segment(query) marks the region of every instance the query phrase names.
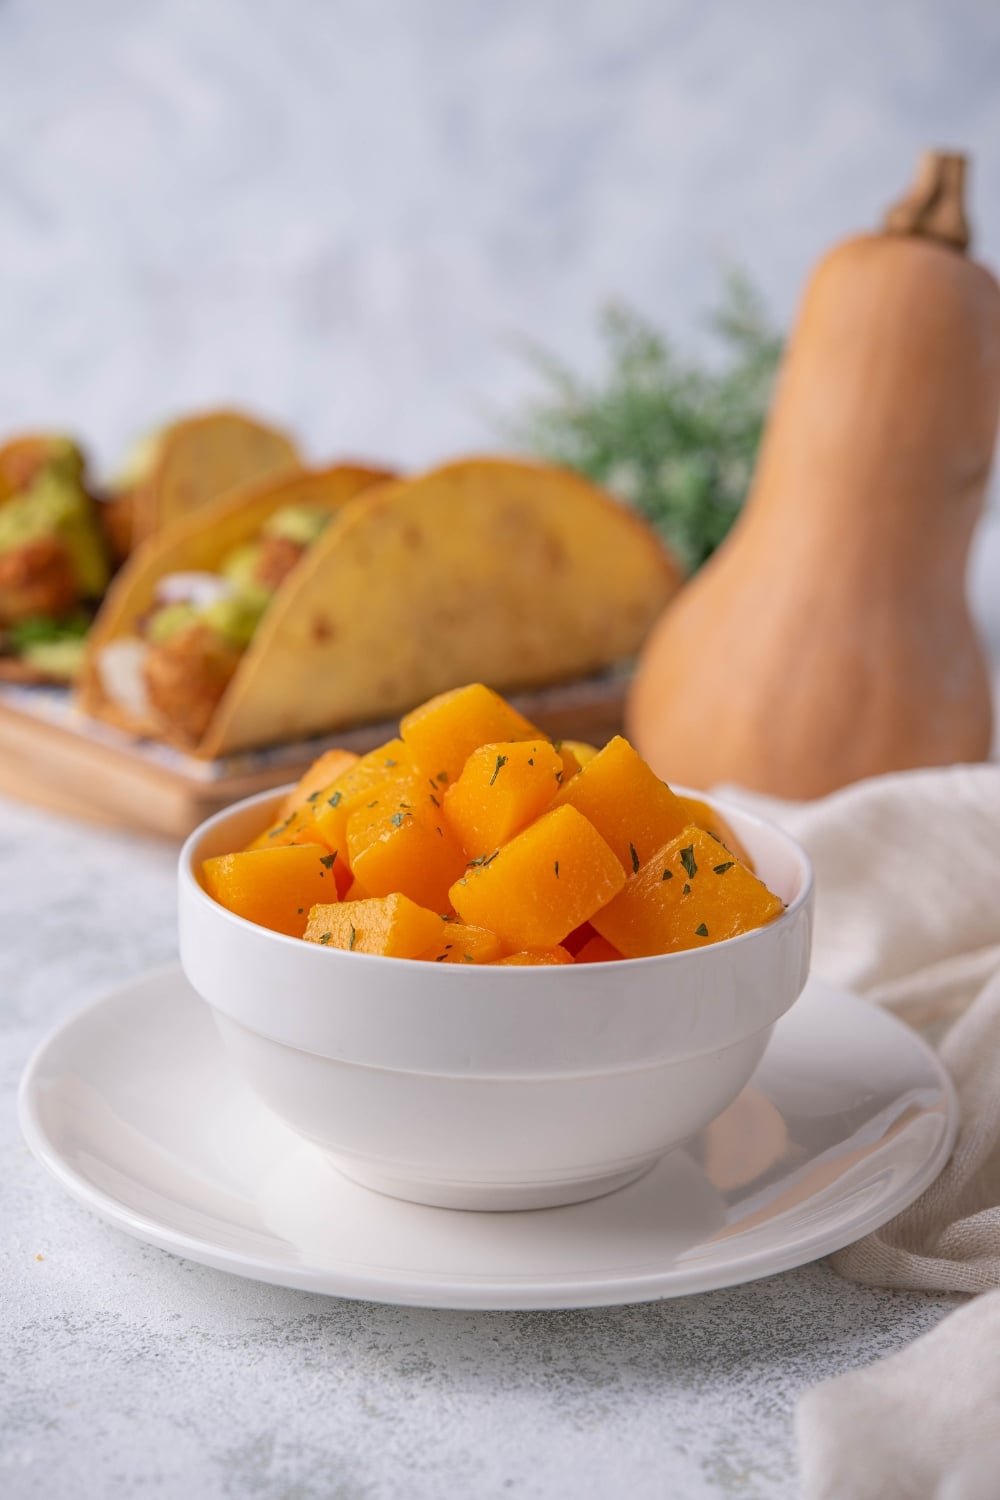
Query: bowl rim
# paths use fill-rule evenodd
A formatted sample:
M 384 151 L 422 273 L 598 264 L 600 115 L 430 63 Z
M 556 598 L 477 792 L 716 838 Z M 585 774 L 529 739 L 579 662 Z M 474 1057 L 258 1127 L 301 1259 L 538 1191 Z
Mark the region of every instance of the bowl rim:
M 815 884 L 813 863 L 799 841 L 776 823 L 712 793 L 677 783 L 668 783 L 678 795 L 695 798 L 778 839 L 800 867 L 800 890 L 777 919 L 761 927 L 696 948 L 632 958 L 604 960 L 584 966 L 591 971 L 613 970 L 620 973 L 624 964 L 631 974 L 639 968 L 691 961 L 692 955 L 734 951 L 735 945 L 746 944 L 788 928 L 802 909 L 811 903 Z M 178 879 L 181 889 L 203 907 L 242 930 L 266 934 L 266 938 L 300 951 L 303 940 L 265 927 L 235 913 L 214 900 L 203 887 L 194 869 L 194 849 L 213 828 L 258 804 L 284 798 L 298 783 L 290 782 L 254 794 L 234 802 L 202 821 L 185 839 L 178 857 Z M 540 983 L 538 976 L 567 969 L 570 965 L 440 965 L 435 966 L 436 975 L 456 975 L 488 969 L 492 973 L 509 972 L 514 978 L 530 976 L 528 983 Z M 341 961 L 381 965 L 391 964 L 395 973 L 403 967 L 425 973 L 428 967 L 426 960 L 353 952 L 331 947 L 324 951 Z M 450 976 L 444 983 L 460 983 L 459 979 Z

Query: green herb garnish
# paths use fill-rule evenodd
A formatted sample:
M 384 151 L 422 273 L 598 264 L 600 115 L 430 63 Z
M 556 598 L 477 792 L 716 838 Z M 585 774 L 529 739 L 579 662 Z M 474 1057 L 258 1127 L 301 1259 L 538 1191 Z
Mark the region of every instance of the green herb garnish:
M 328 944 L 332 937 L 332 933 L 328 931 L 321 935 L 319 942 L 324 945 Z
M 735 861 L 728 861 L 713 867 L 714 873 L 721 875 L 727 872 L 734 865 Z
M 320 863 L 328 870 L 332 868 L 337 858 L 337 851 L 320 857 Z
M 690 845 L 680 851 L 680 859 L 689 877 L 692 878 L 696 875 L 698 867 L 694 855 L 693 845 Z
M 606 308 L 599 325 L 605 348 L 605 372 L 597 380 L 587 380 L 558 358 L 529 342 L 522 345 L 526 358 L 543 383 L 542 393 L 507 433 L 517 447 L 578 470 L 615 493 L 659 529 L 693 571 L 718 547 L 740 510 L 749 485 L 781 351 L 781 342 L 771 328 L 755 292 L 743 276 L 729 275 L 711 325 L 724 346 L 724 361 L 685 359 L 657 327 L 626 306 Z
M 403 811 L 399 811 L 392 815 L 390 821 L 393 827 L 398 829 L 409 814 Z
M 557 859 L 554 863 L 554 872 L 557 879 L 559 878 L 559 862 Z
M 689 894 L 691 889 L 690 884 L 685 883 L 682 888 L 682 894 Z
M 341 791 L 337 791 L 328 799 L 328 805 L 335 808 L 339 805 L 343 795 Z
M 356 942 L 356 929 L 352 923 L 349 930 L 349 945 L 348 943 L 349 950 L 353 950 Z
M 321 790 L 317 790 L 309 795 L 306 802 L 313 803 L 319 798 L 321 794 Z
M 695 930 L 696 935 L 707 937 L 709 936 L 708 930 L 706 925 L 703 921 Z
M 633 871 L 633 873 L 637 873 L 640 867 L 640 862 L 639 857 L 634 845 L 630 841 L 629 848 Z
M 498 855 L 500 849 L 495 849 L 492 854 L 486 855 L 482 855 L 471 860 L 467 863 L 467 868 L 482 867 L 488 866 Z
M 673 878 L 673 872 L 668 868 L 663 870 L 662 880 L 665 881 L 669 880 Z
M 508 757 L 504 755 L 497 755 L 495 767 L 489 783 L 491 787 L 494 783 L 502 767 L 508 762 Z
M 391 758 L 387 758 L 384 762 L 385 767 L 389 768 L 393 767 L 397 765 L 397 761 Z

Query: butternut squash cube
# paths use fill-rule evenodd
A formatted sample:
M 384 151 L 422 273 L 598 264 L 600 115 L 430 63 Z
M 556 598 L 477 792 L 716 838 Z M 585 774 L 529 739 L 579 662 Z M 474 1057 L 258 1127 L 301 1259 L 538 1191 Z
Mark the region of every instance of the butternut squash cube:
M 435 912 L 424 909 L 400 893 L 386 897 L 339 903 L 335 905 L 317 904 L 312 907 L 304 936 L 307 941 L 345 950 L 403 958 L 415 958 L 435 942 L 444 924 Z
M 754 870 L 753 862 L 747 851 L 730 826 L 727 820 L 705 802 L 693 797 L 680 796 L 679 800 L 686 809 L 688 820 L 713 835 L 750 870 Z
M 500 696 L 481 684 L 473 684 L 435 696 L 403 718 L 400 727 L 402 737 L 420 774 L 442 788 L 457 780 L 469 755 L 483 744 L 537 738 L 540 732 Z
M 467 925 L 458 922 L 444 921 L 442 931 L 434 946 L 417 956 L 423 959 L 439 963 L 458 964 L 491 963 L 500 957 L 505 949 L 500 937 L 486 929 Z
M 282 846 L 209 858 L 202 864 L 202 882 L 207 893 L 222 906 L 246 920 L 290 936 L 302 937 L 310 909 L 317 902 L 335 903 L 339 898 L 333 870 L 334 856 L 314 844 Z
M 575 954 L 575 963 L 591 963 L 621 960 L 623 955 L 599 934 L 596 934 Z
M 586 764 L 598 754 L 598 747 L 585 742 L 570 740 L 563 740 L 560 745 L 560 751 L 565 755 L 571 755 L 576 762 L 578 768 Z
M 359 758 L 352 756 L 352 763 L 319 791 L 311 793 L 303 804 L 279 820 L 255 839 L 249 848 L 274 847 L 278 845 L 315 843 L 338 855 L 337 871 L 340 893 L 343 898 L 350 880 L 348 865 L 346 831 L 347 820 L 353 810 L 376 799 L 385 785 L 394 786 L 412 777 L 408 753 L 398 738 Z
M 278 814 L 279 821 L 290 816 L 301 808 L 316 801 L 324 789 L 359 760 L 357 754 L 338 748 L 333 748 L 319 756 L 284 800 Z
M 626 879 L 612 850 L 589 822 L 572 806 L 563 806 L 546 813 L 508 843 L 473 864 L 450 889 L 451 902 L 463 922 L 485 927 L 497 933 L 509 948 L 516 951 L 552 948 L 620 891 Z
M 565 741 L 555 745 L 560 758 L 562 775 L 560 781 L 565 783 L 581 769 L 582 763 Z
M 624 738 L 616 736 L 581 768 L 579 773 L 564 785 L 557 798 L 557 806 L 572 805 L 589 820 L 614 851 L 627 874 L 631 875 L 653 854 L 682 830 L 691 820 L 676 795 L 661 781 Z
M 360 884 L 375 897 L 400 892 L 418 904 L 443 913 L 449 906 L 449 888 L 466 868 L 466 856 L 447 825 L 442 811 L 430 801 L 430 792 L 420 783 L 412 779 L 372 788 L 372 799 L 349 814 L 346 825 L 346 838 L 350 867 Z
M 564 965 L 574 963 L 572 955 L 562 946 L 547 949 L 524 950 L 495 961 L 495 966 L 521 966 Z
M 591 917 L 592 926 L 628 959 L 704 946 L 761 927 L 782 913 L 784 905 L 734 856 L 705 831 L 691 824 L 646 862 L 615 899 Z
M 522 741 L 493 743 L 479 747 L 469 756 L 461 773 L 444 798 L 444 816 L 468 857 L 475 857 L 489 853 L 508 841 L 549 806 L 559 789 L 563 768 L 561 757 L 549 742 L 540 738 Z

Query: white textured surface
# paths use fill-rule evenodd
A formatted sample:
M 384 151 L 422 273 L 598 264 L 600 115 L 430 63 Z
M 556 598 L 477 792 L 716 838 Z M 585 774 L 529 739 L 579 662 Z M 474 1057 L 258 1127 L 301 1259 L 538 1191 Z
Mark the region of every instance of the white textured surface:
M 707 8 L 688 0 L 451 3 L 447 0 L 252 0 L 7 0 L 0 8 L 0 272 L 5 290 L 0 424 L 57 423 L 82 431 L 110 463 L 129 435 L 172 410 L 223 397 L 247 402 L 297 425 L 316 454 L 344 449 L 415 462 L 490 439 L 488 412 L 519 400 L 529 382 L 502 340 L 528 331 L 576 359 L 593 359 L 592 313 L 602 298 L 622 294 L 682 333 L 692 332 L 727 257 L 746 265 L 785 320 L 811 260 L 834 236 L 869 223 L 909 174 L 916 149 L 933 140 L 977 151 L 975 209 L 984 255 L 1000 260 L 1000 96 L 995 87 L 1000 11 L 982 1 Z M 0 805 L 0 1491 L 7 1500 L 134 1496 L 327 1500 L 477 1496 L 794 1496 L 790 1411 L 802 1387 L 901 1345 L 941 1317 L 947 1302 L 849 1288 L 823 1266 L 691 1301 L 592 1313 L 503 1315 L 442 1314 L 345 1304 L 242 1282 L 134 1244 L 69 1203 L 31 1161 L 15 1130 L 14 1091 L 23 1060 L 44 1031 L 92 994 L 173 954 L 173 851 Z M 978 568 L 975 589 L 996 620 L 994 570 Z

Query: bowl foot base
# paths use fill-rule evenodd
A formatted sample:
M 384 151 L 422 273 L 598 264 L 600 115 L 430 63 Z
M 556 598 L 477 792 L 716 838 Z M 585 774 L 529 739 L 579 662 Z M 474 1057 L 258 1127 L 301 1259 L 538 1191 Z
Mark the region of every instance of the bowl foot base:
M 601 1176 L 531 1183 L 474 1184 L 401 1176 L 370 1165 L 356 1158 L 348 1158 L 330 1153 L 329 1158 L 333 1166 L 344 1176 L 364 1187 L 387 1196 L 435 1207 L 480 1211 L 520 1211 L 565 1206 L 603 1196 L 629 1184 L 651 1169 L 662 1157 L 662 1152 Z

